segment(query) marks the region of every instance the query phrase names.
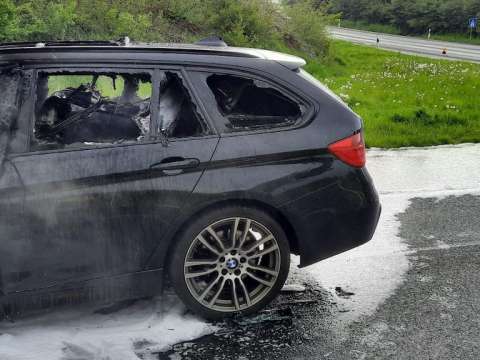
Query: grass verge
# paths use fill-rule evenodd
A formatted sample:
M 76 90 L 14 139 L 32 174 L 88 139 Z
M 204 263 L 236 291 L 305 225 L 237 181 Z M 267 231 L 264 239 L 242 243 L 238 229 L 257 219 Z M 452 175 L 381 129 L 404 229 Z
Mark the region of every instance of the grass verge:
M 480 142 L 480 65 L 476 64 L 438 60 L 400 54 L 336 40 L 331 43 L 332 55 L 330 59 L 309 61 L 306 70 L 323 82 L 344 99 L 364 120 L 366 141 L 368 147 L 383 147 L 422 146 L 468 142 Z

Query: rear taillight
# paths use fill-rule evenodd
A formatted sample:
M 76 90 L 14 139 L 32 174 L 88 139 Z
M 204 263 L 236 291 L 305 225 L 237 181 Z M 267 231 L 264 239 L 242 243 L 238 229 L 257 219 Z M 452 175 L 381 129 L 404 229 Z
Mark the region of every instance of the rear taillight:
M 328 148 L 329 151 L 338 158 L 348 164 L 355 167 L 362 167 L 366 164 L 365 147 L 363 137 L 361 131 L 347 138 L 338 141 L 329 145 Z

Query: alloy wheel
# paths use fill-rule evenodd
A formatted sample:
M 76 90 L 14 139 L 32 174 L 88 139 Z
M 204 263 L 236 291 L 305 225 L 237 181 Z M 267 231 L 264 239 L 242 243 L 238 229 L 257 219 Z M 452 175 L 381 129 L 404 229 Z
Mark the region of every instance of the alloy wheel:
M 244 310 L 254 305 L 265 298 L 277 281 L 281 267 L 281 258 L 280 249 L 276 239 L 270 230 L 258 222 L 248 218 L 240 217 L 234 217 L 218 221 L 204 228 L 192 242 L 187 252 L 184 263 L 184 278 L 191 295 L 204 306 L 212 310 L 224 312 L 234 312 Z

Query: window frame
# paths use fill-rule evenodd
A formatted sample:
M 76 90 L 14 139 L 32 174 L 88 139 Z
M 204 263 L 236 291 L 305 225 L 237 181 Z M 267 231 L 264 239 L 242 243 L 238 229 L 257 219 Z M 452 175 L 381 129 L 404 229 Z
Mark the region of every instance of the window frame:
M 157 106 L 153 106 L 158 102 L 159 88 L 155 87 L 156 77 L 156 69 L 152 66 L 131 67 L 125 66 L 114 67 L 110 65 L 106 66 L 96 64 L 85 66 L 85 64 L 69 64 L 61 66 L 44 66 L 35 68 L 32 85 L 32 91 L 33 99 L 30 111 L 29 127 L 26 134 L 27 142 L 25 152 L 29 154 L 36 153 L 41 153 L 64 152 L 79 150 L 94 149 L 136 145 L 145 143 L 152 139 L 152 126 L 156 118 L 155 113 Z M 136 142 L 131 142 L 124 144 L 114 144 L 110 143 L 100 144 L 93 146 L 90 145 L 58 148 L 59 149 L 38 150 L 32 149 L 32 140 L 34 137 L 34 128 L 36 120 L 35 111 L 38 81 L 40 73 L 54 74 L 58 74 L 63 72 L 80 73 L 92 73 L 90 74 L 111 72 L 114 73 L 129 73 L 134 74 L 143 73 L 147 73 L 151 76 L 152 88 L 152 92 L 150 98 L 151 116 L 149 133 L 145 140 Z
M 216 130 L 222 137 L 233 136 L 238 136 L 271 132 L 287 131 L 304 127 L 308 125 L 314 118 L 319 110 L 317 103 L 307 94 L 293 84 L 275 76 L 269 73 L 254 71 L 250 68 L 234 69 L 227 67 L 211 66 L 213 67 L 197 66 L 189 66 L 187 70 L 197 90 L 206 90 L 207 95 L 202 96 L 201 100 L 209 105 L 208 107 L 209 115 L 215 123 Z M 302 115 L 294 124 L 269 128 L 267 127 L 247 130 L 227 131 L 228 120 L 220 111 L 214 94 L 206 82 L 208 76 L 204 76 L 205 74 L 212 75 L 216 74 L 221 75 L 229 75 L 263 82 L 267 84 L 292 100 L 297 102 L 305 109 Z M 202 78 L 200 80 L 199 74 Z
M 21 129 L 24 119 L 30 114 L 25 114 L 29 107 L 27 106 L 31 88 L 31 72 L 26 71 L 22 67 L 10 65 L 12 66 L 0 66 L 0 80 L 4 76 L 9 76 L 1 71 L 7 68 L 12 68 L 13 71 L 18 71 L 18 75 L 19 77 L 17 85 L 17 92 L 15 96 L 14 104 L 17 110 L 17 116 L 12 122 L 8 124 L 10 134 L 5 145 L 4 154 L 0 154 L 0 157 L 5 156 L 7 159 L 13 148 L 14 149 L 22 146 L 22 142 L 18 139 L 21 134 Z
M 17 131 L 24 133 L 24 142 L 21 150 L 16 151 L 9 154 L 12 158 L 17 156 L 93 150 L 123 147 L 148 145 L 162 143 L 167 147 L 169 142 L 183 141 L 187 141 L 192 139 L 218 137 L 216 129 L 212 122 L 206 109 L 183 66 L 177 66 L 170 64 L 147 63 L 137 64 L 126 64 L 104 63 L 87 64 L 83 63 L 70 63 L 66 64 L 41 64 L 30 67 L 24 67 L 24 69 L 33 71 L 30 83 L 29 95 L 30 99 L 29 103 L 24 102 L 23 106 L 28 106 L 26 117 L 28 117 Z M 39 73 L 59 73 L 64 72 L 90 72 L 94 73 L 98 72 L 139 73 L 150 73 L 152 82 L 152 91 L 150 105 L 152 110 L 149 136 L 142 141 L 116 144 L 107 143 L 94 146 L 84 146 L 68 147 L 56 149 L 40 150 L 33 150 L 31 147 L 31 140 L 34 134 L 36 97 Z M 181 77 L 183 84 L 189 93 L 194 103 L 207 131 L 205 135 L 180 138 L 170 138 L 165 141 L 163 136 L 157 133 L 159 118 L 158 114 L 160 97 L 160 86 L 161 74 L 168 71 L 177 73 Z

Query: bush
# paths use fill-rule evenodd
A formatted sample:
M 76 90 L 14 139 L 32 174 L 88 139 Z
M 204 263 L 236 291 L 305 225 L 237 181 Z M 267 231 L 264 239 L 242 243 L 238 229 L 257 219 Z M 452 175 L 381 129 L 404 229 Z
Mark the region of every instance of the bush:
M 14 35 L 16 12 L 15 7 L 11 0 L 0 0 L 0 41 L 10 40 Z
M 278 15 L 276 6 L 271 2 L 267 0 L 246 0 L 242 1 L 232 0 L 210 0 L 206 9 L 207 17 L 207 25 L 210 31 L 223 37 L 227 43 L 237 46 L 246 46 L 271 47 L 275 42 L 278 37 L 275 25 L 275 20 Z
M 173 41 L 177 42 L 192 41 L 213 34 L 223 37 L 227 43 L 233 46 L 260 47 L 276 50 L 286 51 L 305 50 L 313 56 L 324 55 L 328 52 L 328 41 L 324 28 L 327 18 L 322 7 L 309 0 L 303 0 L 290 5 L 282 5 L 274 3 L 270 0 L 186 0 L 182 1 L 168 0 L 0 0 L 0 41 L 18 41 L 22 40 L 35 41 L 61 40 L 114 39 L 127 35 L 138 41 Z
M 286 22 L 285 36 L 292 36 L 302 49 L 308 52 L 313 56 L 324 56 L 328 53 L 329 47 L 329 42 L 327 33 L 324 26 L 330 21 L 321 7 L 315 7 L 311 0 L 303 0 L 285 7 L 287 17 Z

